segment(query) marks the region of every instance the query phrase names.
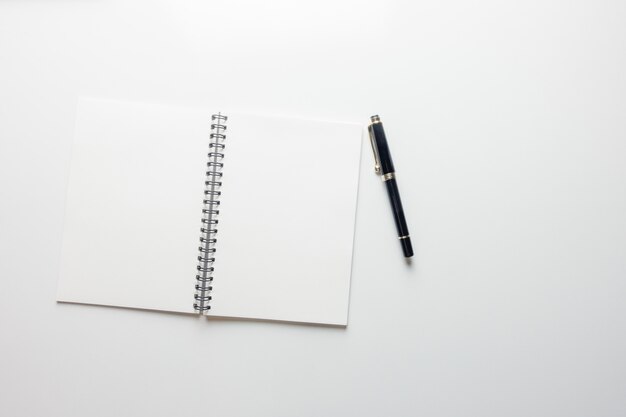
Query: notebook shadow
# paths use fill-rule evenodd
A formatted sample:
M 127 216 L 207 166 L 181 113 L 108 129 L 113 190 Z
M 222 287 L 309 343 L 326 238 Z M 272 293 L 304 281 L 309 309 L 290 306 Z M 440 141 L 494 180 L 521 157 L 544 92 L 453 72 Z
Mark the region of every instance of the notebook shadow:
M 323 323 L 312 323 L 292 321 L 263 319 L 214 316 L 202 316 L 194 313 L 176 312 L 158 310 L 152 309 L 122 306 L 114 306 L 98 304 L 94 304 L 66 301 L 56 301 L 57 306 L 66 306 L 74 308 L 70 306 L 80 306 L 80 308 L 92 308 L 101 309 L 102 307 L 119 311 L 128 311 L 132 314 L 142 314 L 149 313 L 151 317 L 156 314 L 165 315 L 170 317 L 174 316 L 183 317 L 194 318 L 198 320 L 204 320 L 207 324 L 230 323 L 262 323 L 268 325 L 279 325 L 300 326 L 323 328 L 346 329 L 348 326 Z

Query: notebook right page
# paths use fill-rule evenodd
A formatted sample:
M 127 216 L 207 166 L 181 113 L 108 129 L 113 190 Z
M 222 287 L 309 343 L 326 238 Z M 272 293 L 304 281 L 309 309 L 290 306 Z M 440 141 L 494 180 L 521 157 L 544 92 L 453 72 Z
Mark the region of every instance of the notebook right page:
M 340 325 L 347 325 L 354 232 L 362 138 L 362 125 L 242 114 L 227 113 L 228 117 L 217 247 L 210 315 Z

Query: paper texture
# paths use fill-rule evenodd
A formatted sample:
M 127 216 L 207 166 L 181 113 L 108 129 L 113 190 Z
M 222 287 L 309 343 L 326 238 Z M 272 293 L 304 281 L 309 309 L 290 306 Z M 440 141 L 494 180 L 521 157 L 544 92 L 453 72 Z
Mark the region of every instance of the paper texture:
M 192 313 L 203 195 L 210 128 L 210 115 L 220 110 L 229 116 L 225 153 L 214 279 L 210 315 L 342 325 L 347 324 L 352 252 L 361 144 L 361 129 L 359 125 L 229 113 L 221 109 L 188 108 L 90 99 L 80 99 L 68 190 L 58 300 L 62 301 Z

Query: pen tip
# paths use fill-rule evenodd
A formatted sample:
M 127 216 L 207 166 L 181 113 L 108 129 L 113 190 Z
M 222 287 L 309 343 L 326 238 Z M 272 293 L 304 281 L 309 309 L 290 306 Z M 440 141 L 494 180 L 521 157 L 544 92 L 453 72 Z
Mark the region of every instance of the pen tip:
M 378 115 L 374 115 L 370 117 L 370 119 L 372 123 L 379 122 L 380 122 L 380 117 Z

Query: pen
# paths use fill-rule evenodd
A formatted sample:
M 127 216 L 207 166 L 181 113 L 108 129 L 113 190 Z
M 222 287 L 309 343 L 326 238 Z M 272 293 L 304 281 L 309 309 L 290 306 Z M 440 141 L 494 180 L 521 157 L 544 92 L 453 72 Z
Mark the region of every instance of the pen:
M 371 123 L 368 128 L 375 161 L 375 173 L 382 175 L 382 179 L 386 186 L 390 201 L 398 234 L 398 238 L 401 244 L 404 255 L 407 258 L 414 256 L 408 229 L 400 197 L 396 179 L 395 171 L 386 137 L 379 115 L 370 116 Z

